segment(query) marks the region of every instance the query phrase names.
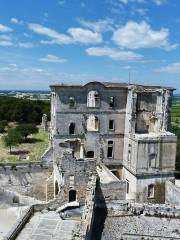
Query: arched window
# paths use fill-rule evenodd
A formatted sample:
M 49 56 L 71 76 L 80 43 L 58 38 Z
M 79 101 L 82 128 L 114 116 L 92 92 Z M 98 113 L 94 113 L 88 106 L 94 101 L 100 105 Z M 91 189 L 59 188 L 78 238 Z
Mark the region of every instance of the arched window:
M 76 200 L 76 190 L 70 190 L 69 193 L 69 202 L 77 201 Z
M 113 141 L 108 141 L 107 157 L 109 158 L 112 158 L 113 156 Z
M 114 101 L 115 103 L 114 98 L 114 97 L 111 96 L 109 99 L 109 107 L 112 108 L 114 107 Z
M 94 158 L 94 151 L 88 151 L 86 155 L 87 158 Z
M 69 128 L 69 134 L 74 134 L 75 132 L 75 123 L 70 123 Z
M 95 115 L 90 115 L 87 120 L 87 131 L 98 131 L 99 129 L 99 121 L 98 117 L 94 116 Z
M 55 195 L 58 195 L 59 191 L 59 188 L 58 183 L 59 182 L 55 181 Z
M 75 99 L 75 97 L 71 96 L 70 98 L 69 96 L 69 107 L 71 108 L 75 107 L 75 102 L 76 104 Z
M 87 96 L 87 107 L 99 107 L 100 106 L 100 102 L 99 93 L 96 91 L 93 90 L 89 92 Z

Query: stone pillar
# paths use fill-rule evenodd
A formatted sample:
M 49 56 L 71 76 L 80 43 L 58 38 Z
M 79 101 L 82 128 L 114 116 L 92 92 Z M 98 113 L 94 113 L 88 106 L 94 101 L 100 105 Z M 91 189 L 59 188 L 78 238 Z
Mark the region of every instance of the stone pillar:
M 48 130 L 48 124 L 47 115 L 45 114 L 43 114 L 42 119 L 42 123 L 41 124 L 43 129 L 46 131 Z
M 80 159 L 83 159 L 84 157 L 84 143 L 81 142 L 80 145 Z

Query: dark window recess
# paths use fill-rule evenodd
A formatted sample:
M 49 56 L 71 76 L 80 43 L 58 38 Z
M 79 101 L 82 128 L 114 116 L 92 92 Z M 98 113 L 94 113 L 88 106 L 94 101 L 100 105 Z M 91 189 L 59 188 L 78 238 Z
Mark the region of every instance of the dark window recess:
M 100 105 L 100 98 L 98 93 L 95 93 L 94 95 L 95 103 L 95 107 L 99 107 Z
M 70 190 L 69 193 L 69 202 L 77 201 L 76 200 L 76 190 Z
M 153 198 L 154 196 L 154 185 L 152 184 L 151 183 L 148 187 L 148 196 L 149 198 Z
M 87 158 L 94 158 L 94 151 L 88 151 L 86 155 Z
M 69 107 L 75 107 L 75 98 L 73 97 L 69 97 Z
M 69 134 L 74 134 L 75 132 L 75 123 L 70 123 L 69 128 Z
M 114 130 L 114 120 L 109 120 L 109 130 Z
M 112 158 L 113 156 L 113 141 L 108 141 L 108 147 L 107 156 L 108 158 Z
M 110 97 L 109 100 L 109 105 L 111 108 L 114 107 L 114 97 Z
M 113 147 L 108 147 L 108 152 L 107 156 L 108 158 L 112 158 L 113 154 Z
M 129 191 L 129 182 L 126 178 L 126 192 L 128 195 Z
M 99 130 L 99 121 L 98 117 L 95 116 L 95 130 Z
M 55 183 L 55 195 L 58 195 L 59 191 L 59 188 L 57 180 Z

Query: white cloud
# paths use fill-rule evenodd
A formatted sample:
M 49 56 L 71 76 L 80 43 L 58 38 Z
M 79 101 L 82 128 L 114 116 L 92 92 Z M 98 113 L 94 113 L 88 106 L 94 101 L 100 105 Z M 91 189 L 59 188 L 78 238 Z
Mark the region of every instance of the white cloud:
M 48 41 L 44 41 L 41 43 L 48 44 L 68 44 L 73 42 L 72 38 L 64 34 L 61 34 L 56 31 L 53 29 L 45 27 L 39 24 L 36 24 L 32 23 L 28 25 L 29 29 L 36 33 L 46 36 L 50 38 L 52 38 L 52 40 Z
M 65 0 L 59 0 L 58 3 L 61 7 L 62 6 L 66 3 Z
M 167 0 L 153 0 L 154 3 L 159 6 L 167 3 Z
M 147 13 L 148 9 L 142 8 L 136 8 L 133 10 L 133 14 L 137 13 L 142 16 L 145 16 Z
M 17 64 L 13 63 L 10 63 L 12 64 L 8 64 L 13 67 L 17 67 Z
M 18 43 L 18 46 L 24 48 L 33 48 L 34 46 L 34 44 L 27 42 L 22 42 Z
M 16 19 L 18 18 L 11 18 L 11 23 L 22 25 L 25 23 L 21 20 Z
M 142 0 L 119 0 L 120 2 L 124 4 L 128 4 L 130 2 L 143 3 L 146 1 Z
M 107 19 L 101 19 L 97 21 L 93 22 L 82 19 L 78 19 L 78 22 L 83 26 L 93 30 L 95 32 L 101 32 L 112 31 L 113 29 L 112 24 L 113 26 L 113 20 L 109 18 L 105 18 Z
M 12 37 L 11 39 L 11 36 L 5 34 L 1 34 L 3 35 L 0 35 L 0 39 L 7 40 L 7 41 L 11 41 Z
M 87 29 L 77 28 L 69 28 L 67 31 L 69 35 L 65 34 L 62 34 L 58 32 L 53 29 L 45 27 L 39 24 L 33 24 L 33 23 L 28 25 L 30 30 L 34 31 L 36 33 L 46 36 L 50 38 L 50 40 L 41 40 L 40 42 L 43 44 L 51 45 L 52 44 L 68 44 L 81 43 L 85 44 L 92 43 L 94 44 L 102 42 L 102 38 L 101 34 L 94 32 L 91 31 Z
M 2 24 L 0 24 L 0 32 L 9 32 L 13 31 L 11 28 L 6 26 Z
M 10 41 L 4 41 L 6 40 L 2 41 L 4 40 L 0 41 L 0 46 L 13 46 L 14 44 Z
M 91 43 L 95 44 L 96 43 L 100 43 L 102 42 L 102 38 L 101 34 L 97 33 L 98 32 L 93 32 L 87 29 L 77 28 L 69 28 L 67 32 L 71 35 L 74 41 L 77 42 L 86 44 Z
M 44 57 L 39 59 L 39 61 L 47 62 L 58 63 L 63 63 L 67 61 L 67 59 L 61 58 L 57 56 L 49 54 Z
M 147 3 L 151 1 L 149 0 L 117 0 L 120 2 L 124 4 L 133 3 L 131 2 L 138 3 Z M 165 4 L 169 1 L 167 0 L 151 0 L 153 3 L 159 6 L 163 4 Z
M 162 72 L 176 74 L 180 74 L 180 62 L 175 62 L 177 63 L 173 63 L 155 70 L 157 72 Z
M 104 47 L 94 47 L 86 49 L 86 53 L 91 56 L 96 56 L 101 57 L 105 56 L 117 61 L 138 61 L 142 59 L 143 57 L 143 56 L 134 52 L 130 51 L 120 51 L 112 48 Z
M 28 38 L 32 38 L 32 35 L 31 35 L 27 33 L 23 33 L 24 36 Z
M 162 48 L 168 50 L 169 50 L 173 49 L 177 47 L 177 44 L 170 45 L 169 41 L 168 40 L 169 34 L 169 30 L 164 28 L 162 28 L 158 31 L 152 30 L 151 26 L 147 23 L 143 21 L 139 23 L 132 21 L 128 21 L 125 26 L 120 27 L 119 29 L 114 32 L 112 39 L 119 46 L 131 49 L 146 48 Z

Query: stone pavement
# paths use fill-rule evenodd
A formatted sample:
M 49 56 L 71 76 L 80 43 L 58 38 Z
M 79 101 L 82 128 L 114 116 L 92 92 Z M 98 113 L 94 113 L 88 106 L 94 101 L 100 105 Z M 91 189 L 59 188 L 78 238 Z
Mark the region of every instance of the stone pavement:
M 123 238 L 124 239 L 134 239 L 132 240 L 139 239 L 169 239 L 173 240 L 177 239 L 180 240 L 180 219 L 163 218 L 153 217 L 147 217 L 142 215 L 140 216 L 131 216 L 111 217 L 107 217 L 103 231 L 101 240 L 119 240 Z
M 33 217 L 30 220 L 25 226 L 24 228 L 16 239 L 19 240 L 71 240 L 72 238 L 72 230 L 75 229 L 79 221 L 77 220 L 62 220 L 57 213 L 53 212 L 48 212 L 46 213 L 35 213 Z

